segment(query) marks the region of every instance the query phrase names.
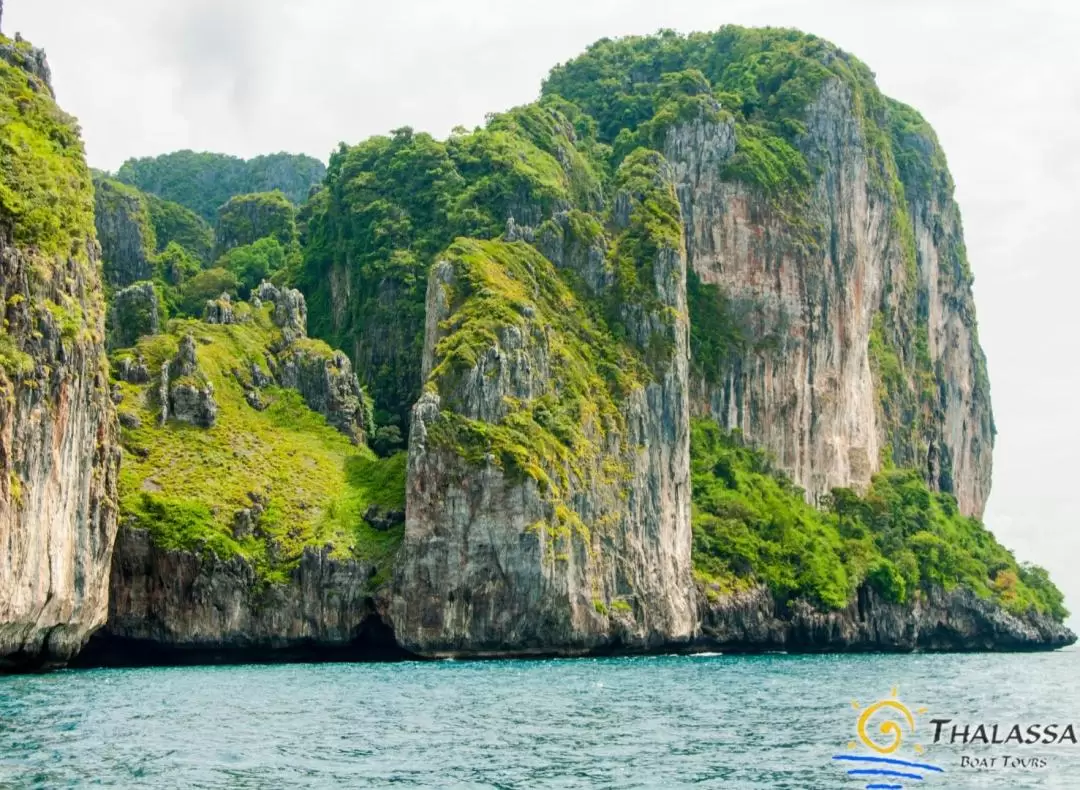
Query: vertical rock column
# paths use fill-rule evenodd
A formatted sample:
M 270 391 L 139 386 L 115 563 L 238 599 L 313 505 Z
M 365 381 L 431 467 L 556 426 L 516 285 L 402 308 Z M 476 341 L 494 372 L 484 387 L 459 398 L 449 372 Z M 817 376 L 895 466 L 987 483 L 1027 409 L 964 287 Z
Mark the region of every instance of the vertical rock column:
M 0 128 L 0 144 L 12 153 L 5 165 L 5 186 L 17 195 L 16 209 L 0 208 L 0 410 L 0 618 L 0 670 L 30 669 L 64 663 L 78 651 L 89 634 L 105 621 L 111 556 L 117 525 L 116 494 L 119 454 L 114 410 L 108 394 L 107 363 L 103 347 L 104 311 L 93 227 L 93 191 L 75 121 L 57 109 L 47 82 L 42 79 L 44 56 L 0 39 L 0 116 L 8 117 L 18 100 L 22 134 L 32 137 L 32 145 L 13 145 L 5 138 L 10 127 Z M 41 150 L 51 161 L 40 162 Z

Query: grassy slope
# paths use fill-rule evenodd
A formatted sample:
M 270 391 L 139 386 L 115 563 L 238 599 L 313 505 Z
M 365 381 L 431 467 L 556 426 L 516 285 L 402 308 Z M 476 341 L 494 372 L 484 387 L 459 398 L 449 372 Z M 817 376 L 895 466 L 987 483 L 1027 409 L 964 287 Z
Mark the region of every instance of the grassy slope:
M 142 338 L 138 347 L 153 372 L 175 354 L 179 338 L 189 331 L 196 338 L 200 369 L 214 386 L 219 411 L 216 426 L 205 429 L 171 421 L 161 428 L 156 380 L 147 385 L 120 384 L 126 397 L 118 410 L 138 415 L 142 427 L 123 430 L 124 459 L 120 484 L 122 514 L 135 525 L 150 529 L 157 544 L 170 548 L 207 549 L 223 556 L 238 554 L 251 560 L 263 578 L 281 581 L 306 547 L 332 544 L 335 556 L 351 556 L 386 563 L 401 539 L 402 527 L 385 532 L 374 531 L 361 518 L 368 504 L 404 508 L 405 456 L 379 461 L 368 449 L 354 446 L 305 405 L 297 393 L 272 387 L 263 392 L 271 406 L 261 413 L 248 405 L 233 370 L 248 378 L 253 361 L 268 371 L 267 348 L 280 336 L 270 322 L 268 306 L 255 313 L 252 323 L 222 326 L 193 321 L 172 321 L 168 334 Z M 235 512 L 251 505 L 250 492 L 266 498 L 267 509 L 260 523 L 265 536 L 234 539 L 231 528 Z M 114 359 L 132 352 L 120 351 Z

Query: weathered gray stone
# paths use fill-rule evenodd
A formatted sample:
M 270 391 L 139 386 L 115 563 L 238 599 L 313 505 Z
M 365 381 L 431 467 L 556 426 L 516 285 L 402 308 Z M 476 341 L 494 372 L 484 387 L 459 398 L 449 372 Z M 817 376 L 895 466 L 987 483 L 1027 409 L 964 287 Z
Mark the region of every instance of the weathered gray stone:
M 296 289 L 280 289 L 267 281 L 263 281 L 255 292 L 255 296 L 262 302 L 272 302 L 274 306 L 272 314 L 272 320 L 282 331 L 284 342 L 287 346 L 301 338 L 306 337 L 307 331 L 307 311 L 306 302 L 302 294 Z
M 268 586 L 259 582 L 255 569 L 240 557 L 220 559 L 211 552 L 170 551 L 156 546 L 147 531 L 122 527 L 116 541 L 107 626 L 97 634 L 79 660 L 89 664 L 136 664 L 198 660 L 215 661 L 290 656 L 339 655 L 343 658 L 403 655 L 377 614 L 370 584 L 374 567 L 361 561 L 331 558 L 329 549 L 307 549 L 285 583 Z
M 885 651 L 966 651 L 1055 649 L 1074 643 L 1077 637 L 1063 625 L 1039 614 L 1018 617 L 960 587 L 950 592 L 935 588 L 902 605 L 885 602 L 874 590 L 864 585 L 847 608 L 837 611 L 822 611 L 802 600 L 780 605 L 764 586 L 711 599 L 701 590 L 701 634 L 695 641 L 695 649 L 812 652 Z
M 206 323 L 224 325 L 236 323 L 236 316 L 230 295 L 224 292 L 219 298 L 207 301 L 204 310 L 203 319 Z
M 132 346 L 143 336 L 157 334 L 160 330 L 164 309 L 152 282 L 142 281 L 120 289 L 114 293 L 107 318 L 107 344 L 109 348 L 124 348 Z
M 371 527 L 379 531 L 386 531 L 405 523 L 405 512 L 398 510 L 390 510 L 376 505 L 372 505 L 365 511 L 364 519 Z
M 151 377 L 149 368 L 140 353 L 133 357 L 129 356 L 125 356 L 119 359 L 117 364 L 116 377 L 126 382 L 134 384 L 141 384 L 148 383 Z
M 258 411 L 264 411 L 269 405 L 263 398 L 259 390 L 253 389 L 245 391 L 245 400 L 248 404 L 250 406 Z
M 174 384 L 170 387 L 170 410 L 169 415 L 171 419 L 186 422 L 206 428 L 212 427 L 216 423 L 217 407 L 212 383 L 207 382 L 201 386 L 191 383 L 182 382 Z
M 151 280 L 154 275 L 152 257 L 157 243 L 145 196 L 132 187 L 106 178 L 96 178 L 94 182 L 95 196 L 95 221 L 97 236 L 102 252 L 102 270 L 106 283 L 116 287 L 124 287 L 138 282 Z
M 410 432 L 405 539 L 397 560 L 388 616 L 401 646 L 424 655 L 578 654 L 618 646 L 625 650 L 674 649 L 692 639 L 697 619 L 690 560 L 689 390 L 686 306 L 686 260 L 680 249 L 662 248 L 654 262 L 649 304 L 624 317 L 633 341 L 659 333 L 669 342 L 663 372 L 621 401 L 627 436 L 605 438 L 596 473 L 585 481 L 569 474 L 558 507 L 532 477 L 511 478 L 496 463 L 474 464 L 431 438 L 444 412 L 495 423 L 505 415 L 507 402 L 529 402 L 554 391 L 559 370 L 537 312 L 521 309 L 525 326 L 505 325 L 496 329 L 496 342 L 478 357 L 475 367 L 456 376 L 450 392 L 425 391 L 414 408 Z M 439 346 L 454 308 L 448 295 L 460 289 L 453 263 L 437 262 L 429 274 L 423 370 L 426 379 L 439 363 Z M 605 464 L 625 470 L 625 475 L 602 475 Z M 566 518 L 588 526 L 575 531 Z M 588 266 L 588 254 L 572 260 Z
M 122 426 L 131 429 L 137 429 L 141 427 L 141 420 L 135 413 L 122 411 L 118 413 L 119 422 Z
M 261 367 L 258 363 L 253 362 L 251 366 L 251 378 L 253 386 L 260 388 L 272 385 L 273 380 Z
M 181 339 L 176 357 L 162 368 L 159 396 L 162 404 L 161 423 L 173 419 L 206 428 L 212 427 L 216 423 L 217 411 L 213 384 L 199 373 L 194 337 L 189 334 Z
M 330 424 L 359 443 L 364 443 L 372 427 L 371 405 L 361 388 L 347 356 L 338 350 L 328 355 L 317 348 L 295 346 L 285 349 L 279 357 L 278 378 L 280 385 L 295 390 L 302 395 L 309 408 L 325 416 Z

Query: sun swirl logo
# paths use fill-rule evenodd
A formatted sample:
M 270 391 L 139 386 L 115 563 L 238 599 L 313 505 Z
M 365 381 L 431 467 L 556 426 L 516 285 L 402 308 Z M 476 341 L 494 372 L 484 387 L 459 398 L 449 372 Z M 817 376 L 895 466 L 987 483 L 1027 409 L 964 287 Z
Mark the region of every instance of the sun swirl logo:
M 864 707 L 854 700 L 852 707 L 859 712 L 856 728 L 857 740 L 848 743 L 848 753 L 833 756 L 833 760 L 845 768 L 849 777 L 867 782 L 865 790 L 904 790 L 903 780 L 922 782 L 931 775 L 944 773 L 944 769 L 919 759 L 925 750 L 919 743 L 913 743 L 911 747 L 912 759 L 905 757 L 905 740 L 916 733 L 917 725 L 916 717 L 928 713 L 927 708 L 919 708 L 912 712 L 898 697 L 898 690 L 893 687 L 890 697 Z

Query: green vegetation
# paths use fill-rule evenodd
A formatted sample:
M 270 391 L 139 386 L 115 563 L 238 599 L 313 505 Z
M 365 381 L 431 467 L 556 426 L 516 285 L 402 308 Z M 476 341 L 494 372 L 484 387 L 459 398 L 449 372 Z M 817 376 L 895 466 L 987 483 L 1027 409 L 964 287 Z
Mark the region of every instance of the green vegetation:
M 823 241 L 797 209 L 808 197 L 813 174 L 801 144 L 807 132 L 807 111 L 826 83 L 834 82 L 846 89 L 869 144 L 873 184 L 895 200 L 895 233 L 909 270 L 915 270 L 914 242 L 903 205 L 904 183 L 927 172 L 939 178 L 945 164 L 934 142 L 929 163 L 924 163 L 924 123 L 915 113 L 881 96 L 866 65 L 826 41 L 792 30 L 725 27 L 714 33 L 681 36 L 672 32 L 596 42 L 585 54 L 551 71 L 540 102 L 491 117 L 484 130 L 458 130 L 445 143 L 406 128 L 339 151 L 332 157 L 325 188 L 305 209 L 300 220 L 306 225 L 304 272 L 297 278 L 312 307 L 312 333 L 350 350 L 383 415 L 404 422 L 418 391 L 426 273 L 437 255 L 456 237 L 493 238 L 501 233 L 509 216 L 519 225 L 541 228 L 554 213 L 566 210 L 600 227 L 599 205 L 612 205 L 623 161 L 650 162 L 645 150 L 663 150 L 669 128 L 695 119 L 733 123 L 736 146 L 721 175 L 759 189 L 790 223 L 792 244 L 803 250 L 819 249 Z M 731 347 L 730 322 L 714 319 L 727 305 L 710 306 L 702 288 L 691 299 L 697 362 L 712 369 L 724 363 L 704 354 Z M 632 290 L 648 273 L 653 257 L 626 234 L 612 259 L 618 287 Z M 911 378 L 928 372 L 897 330 L 884 333 Z M 889 326 L 912 325 L 916 297 L 913 281 L 894 285 L 903 288 L 903 314 L 887 316 Z M 609 308 L 606 316 L 613 332 L 620 332 L 621 317 Z M 663 207 L 678 234 L 678 206 Z M 335 302 L 330 293 L 348 288 L 350 303 Z M 919 443 L 899 436 L 895 443 L 914 453 Z M 707 335 L 713 325 L 721 335 Z
M 173 240 L 157 257 L 155 264 L 155 274 L 154 279 L 169 286 L 179 287 L 202 271 L 202 262 L 186 248 Z
M 528 244 L 458 239 L 442 257 L 454 267 L 450 316 L 443 325 L 445 334 L 436 350 L 437 364 L 427 383 L 442 395 L 444 407 L 440 424 L 432 430 L 433 439 L 472 463 L 482 464 L 490 457 L 511 476 L 532 477 L 556 498 L 569 484 L 571 473 L 580 480 L 595 471 L 607 433 L 624 428 L 617 401 L 639 386 L 647 374 L 638 358 L 618 343 L 589 317 L 573 292 L 558 275 L 552 264 Z M 516 330 L 527 348 L 540 341 L 546 344 L 551 373 L 548 391 L 530 401 L 505 402 L 506 415 L 495 424 L 471 419 L 454 412 L 460 377 L 477 366 L 503 333 Z
M 286 249 L 291 250 L 297 243 L 296 208 L 280 191 L 240 195 L 232 198 L 218 210 L 217 223 L 215 227 L 215 252 L 218 257 L 236 247 L 250 245 L 261 239 L 270 238 Z
M 704 284 L 692 269 L 687 274 L 687 290 L 688 312 L 691 317 L 690 330 L 691 361 L 695 371 L 710 383 L 720 382 L 732 363 L 747 347 L 746 334 L 726 294 L 716 284 Z
M 161 253 L 171 245 L 178 245 L 204 264 L 210 262 L 214 241 L 213 228 L 198 215 L 180 205 L 147 193 L 146 200 L 157 243 L 156 252 Z
M 89 253 L 93 238 L 93 192 L 76 121 L 58 108 L 47 85 L 19 64 L 33 66 L 33 49 L 27 41 L 14 42 L 0 34 L 0 238 L 19 247 L 25 264 L 25 280 L 17 262 L 7 261 L 3 267 L 9 276 L 0 278 L 0 306 L 4 309 L 0 326 L 0 391 L 8 389 L 8 378 L 29 378 L 35 374 L 35 359 L 24 349 L 50 327 L 59 333 L 65 348 L 75 341 L 91 343 L 101 341 L 99 326 L 104 307 L 99 293 L 89 287 L 96 277 Z M 25 315 L 31 324 L 9 334 L 9 320 L 18 315 Z M 39 372 L 51 377 L 51 369 L 38 367 Z
M 444 143 L 406 128 L 350 148 L 343 147 L 331 157 L 326 190 L 311 201 L 300 219 L 307 226 L 304 242 L 305 268 L 300 281 L 309 301 L 312 334 L 327 339 L 332 345 L 355 349 L 354 358 L 385 418 L 396 417 L 403 425 L 419 390 L 427 272 L 435 257 L 458 235 L 488 239 L 504 231 L 508 215 L 522 223 L 537 223 L 558 206 L 569 206 L 575 194 L 583 200 L 596 200 L 601 188 L 583 152 L 576 147 L 574 125 L 554 104 L 524 108 L 493 118 L 485 130 L 456 134 Z M 344 309 L 335 305 L 330 288 L 348 278 L 352 300 Z
M 570 506 L 573 491 L 593 477 L 617 485 L 629 473 L 608 440 L 626 435 L 620 403 L 665 368 L 679 317 L 657 299 L 656 266 L 682 247 L 680 208 L 662 154 L 672 128 L 689 122 L 731 123 L 735 149 L 720 173 L 777 210 L 796 253 L 819 252 L 824 240 L 800 213 L 817 175 L 806 144 L 808 109 L 829 83 L 850 99 L 864 135 L 875 196 L 891 207 L 892 248 L 903 258 L 903 281 L 886 283 L 887 301 L 874 324 L 869 351 L 894 465 L 920 467 L 931 435 L 936 387 L 918 291 L 915 243 L 907 201 L 950 197 L 952 186 L 933 132 L 917 113 L 880 95 L 866 66 L 823 40 L 790 30 L 726 27 L 715 33 L 604 40 L 550 74 L 539 102 L 490 117 L 484 128 L 456 131 L 444 142 L 405 127 L 333 153 L 326 174 L 315 160 L 280 155 L 250 161 L 189 151 L 125 163 L 117 177 L 161 197 L 145 199 L 152 263 L 170 313 L 199 316 L 207 299 L 247 293 L 264 278 L 302 287 L 309 302 L 312 334 L 348 351 L 380 410 L 372 444 L 383 458 L 348 443 L 290 392 L 267 388 L 265 412 L 247 405 L 241 383 L 277 337 L 265 310 L 249 312 L 253 322 L 226 326 L 174 320 L 168 334 L 139 340 L 138 351 L 157 372 L 183 332 L 195 332 L 200 366 L 214 386 L 221 414 L 211 430 L 157 422 L 156 386 L 123 385 L 124 409 L 138 416 L 142 427 L 126 428 L 120 502 L 125 516 L 151 530 L 159 544 L 247 556 L 266 580 L 280 580 L 306 547 L 333 543 L 336 553 L 378 561 L 381 582 L 403 531 L 377 532 L 360 518 L 368 505 L 402 509 L 405 483 L 402 427 L 423 386 L 439 392 L 443 409 L 429 440 L 476 465 L 495 463 L 513 480 L 534 480 L 552 506 L 551 524 L 537 523 L 557 539 L 587 538 L 590 529 Z M 827 609 L 845 607 L 863 583 L 890 601 L 907 601 L 933 585 L 967 587 L 1013 611 L 1065 616 L 1061 596 L 1041 569 L 1019 565 L 979 522 L 960 516 L 950 495 L 931 493 L 916 472 L 888 468 L 862 497 L 840 489 L 818 510 L 760 454 L 706 422 L 693 425 L 694 562 L 697 575 L 712 595 L 763 583 L 781 598 L 804 597 Z M 766 348 L 784 328 L 754 338 L 746 318 L 752 309 L 689 274 L 690 344 L 696 372 L 713 383 L 746 351 Z M 465 376 L 487 373 L 487 355 L 513 333 L 526 349 L 543 348 L 552 372 L 545 391 L 530 400 L 503 399 L 499 419 L 484 421 L 464 415 L 459 393 Z M 442 295 L 449 309 L 428 381 L 420 377 L 429 270 L 439 260 L 453 267 L 453 282 Z M 599 268 L 611 287 L 591 294 L 573 262 L 557 267 L 526 240 L 534 231 Z M 256 533 L 233 533 L 235 514 L 265 501 Z M 958 278 L 971 279 L 961 242 L 947 253 Z M 0 333 L 0 365 L 16 369 L 25 363 Z M 630 603 L 596 601 L 597 612 L 629 612 Z M 216 243 L 202 219 L 217 220 Z M 519 231 L 500 241 L 511 217 Z
M 615 298 L 618 303 L 637 302 L 643 299 L 655 300 L 655 287 L 653 266 L 663 249 L 679 251 L 682 245 L 682 230 L 679 207 L 672 184 L 662 176 L 663 156 L 640 147 L 622 162 L 615 177 L 615 189 L 630 196 L 631 208 L 626 227 L 616 238 L 612 251 L 612 269 L 615 276 Z
M 233 274 L 245 295 L 257 287 L 264 279 L 278 281 L 286 271 L 290 260 L 287 251 L 275 238 L 267 236 L 247 245 L 233 248 L 218 260 L 217 266 Z
M 1033 610 L 1064 620 L 1063 597 L 1041 568 L 1019 564 L 978 520 L 960 515 L 952 495 L 932 492 L 914 470 L 893 470 L 880 473 L 862 498 L 848 489 L 836 489 L 820 511 L 804 501 L 803 492 L 774 468 L 768 457 L 707 421 L 695 421 L 692 434 L 693 554 L 696 575 L 713 595 L 764 582 L 781 599 L 804 597 L 825 608 L 842 608 L 850 602 L 860 584 L 870 583 L 887 601 L 904 602 L 933 585 L 949 590 L 962 585 L 1018 614 Z
M 320 183 L 326 170 L 321 162 L 310 157 L 283 153 L 258 157 L 247 161 L 223 154 L 199 153 L 188 150 L 152 157 L 129 160 L 122 165 L 116 176 L 119 180 L 137 187 L 141 190 L 187 207 L 208 222 L 215 222 L 218 208 L 236 195 L 279 190 L 295 204 L 303 203 L 314 185 Z
M 135 349 L 114 352 L 113 359 L 138 353 L 154 373 L 176 353 L 180 336 L 190 332 L 196 339 L 200 372 L 213 384 L 219 415 L 213 428 L 205 429 L 172 421 L 161 427 L 156 380 L 145 386 L 117 382 L 125 397 L 118 410 L 138 417 L 139 427 L 122 429 L 124 452 L 120 484 L 121 516 L 136 526 L 150 530 L 157 545 L 247 557 L 264 581 L 283 581 L 307 547 L 332 544 L 334 556 L 353 556 L 386 566 L 401 539 L 403 526 L 380 533 L 362 521 L 368 504 L 404 509 L 405 455 L 380 460 L 327 425 L 324 418 L 306 407 L 298 393 L 274 387 L 263 388 L 264 412 L 246 403 L 242 381 L 249 381 L 252 362 L 268 370 L 269 347 L 281 338 L 266 309 L 251 312 L 251 322 L 222 326 L 187 320 L 172 321 L 167 334 L 141 338 Z M 250 534 L 233 532 L 237 513 L 259 502 L 264 509 Z
M 78 128 L 74 119 L 59 109 L 46 86 L 27 72 L 0 58 L 0 222 L 18 246 L 35 248 L 42 256 L 74 257 L 86 262 L 86 244 L 93 226 L 93 195 Z M 8 38 L 0 36 L 4 46 L 16 46 Z
M 231 297 L 238 296 L 241 284 L 236 274 L 232 271 L 220 268 L 212 268 L 200 272 L 185 282 L 179 292 L 179 300 L 176 304 L 177 310 L 180 314 L 188 316 L 201 316 L 208 300 L 216 299 L 226 292 Z
M 735 152 L 722 166 L 721 176 L 757 190 L 784 222 L 791 252 L 817 256 L 828 240 L 802 209 L 809 197 L 818 157 L 807 141 L 809 111 L 826 86 L 834 86 L 825 101 L 850 104 L 865 141 L 871 187 L 891 208 L 891 247 L 903 258 L 902 278 L 887 284 L 871 352 L 876 374 L 882 369 L 891 378 L 879 378 L 882 412 L 892 450 L 891 461 L 899 465 L 918 464 L 935 438 L 936 381 L 924 341 L 927 316 L 919 311 L 926 298 L 919 291 L 915 242 L 908 200 L 937 200 L 937 211 L 949 216 L 944 226 L 957 228 L 955 237 L 942 239 L 947 264 L 944 268 L 963 286 L 971 282 L 944 155 L 929 125 L 913 110 L 880 94 L 871 71 L 857 59 L 818 37 L 787 29 L 726 26 L 715 32 L 680 35 L 668 30 L 652 36 L 600 40 L 580 56 L 553 70 L 544 86 L 544 97 L 568 99 L 593 119 L 600 144 L 611 144 L 614 164 L 640 146 L 663 151 L 668 128 L 688 120 L 731 121 L 735 137 Z M 745 340 L 731 334 L 738 327 L 724 315 L 731 307 L 717 290 L 718 305 L 710 303 L 713 289 L 691 282 L 690 310 L 695 363 L 699 372 L 716 381 L 729 353 Z M 985 365 L 978 365 L 978 397 L 986 397 Z M 974 335 L 974 317 L 967 318 Z
M 871 72 L 856 59 L 822 39 L 793 30 L 773 28 L 750 29 L 727 25 L 716 32 L 681 36 L 669 30 L 655 36 L 600 40 L 583 55 L 553 70 L 544 86 L 545 95 L 557 94 L 574 102 L 595 119 L 601 140 L 613 144 L 617 155 L 642 145 L 662 151 L 667 130 L 676 123 L 699 117 L 714 121 L 730 117 L 736 126 L 736 153 L 725 169 L 725 177 L 756 185 L 772 195 L 800 195 L 809 183 L 808 164 L 796 144 L 806 130 L 806 110 L 827 80 L 836 78 L 856 87 L 875 90 Z
M 147 279 L 154 281 L 170 314 L 200 317 L 207 299 L 215 299 L 223 293 L 246 295 L 265 278 L 281 283 L 293 276 L 301 261 L 296 226 L 296 209 L 280 191 L 237 196 L 222 207 L 218 222 L 219 238 L 203 219 L 190 210 L 101 175 L 95 181 L 97 230 L 102 249 L 103 269 L 111 289 Z M 210 269 L 205 268 L 220 248 L 223 252 Z
M 895 157 L 898 174 L 909 200 L 937 196 L 942 202 L 952 197 L 953 185 L 944 153 L 932 128 L 916 110 L 895 100 L 886 99 L 888 108 L 889 130 L 891 145 Z

